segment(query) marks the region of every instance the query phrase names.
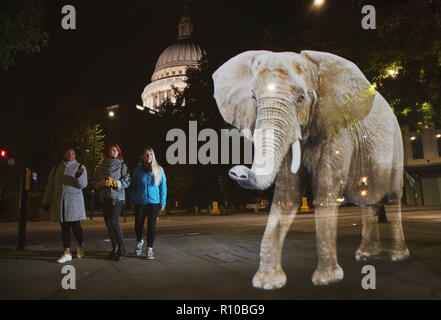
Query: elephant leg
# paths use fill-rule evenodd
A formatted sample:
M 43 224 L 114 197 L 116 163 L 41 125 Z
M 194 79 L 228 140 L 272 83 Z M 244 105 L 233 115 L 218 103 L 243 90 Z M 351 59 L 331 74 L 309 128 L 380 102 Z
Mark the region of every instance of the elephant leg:
M 288 165 L 289 161 L 285 161 L 282 165 L 282 170 L 277 180 L 272 205 L 263 237 L 261 242 L 260 253 L 260 262 L 258 270 L 254 276 L 252 282 L 253 286 L 257 288 L 268 289 L 274 289 L 283 287 L 286 283 L 286 276 L 282 268 L 281 263 L 282 248 L 287 233 L 300 205 L 300 173 L 294 176 L 290 171 Z
M 336 248 L 338 209 L 339 205 L 337 199 L 341 197 L 344 189 L 343 185 L 347 178 L 351 159 L 350 155 L 352 145 L 345 140 L 336 139 L 334 144 L 330 144 L 327 149 L 323 149 L 321 158 L 313 177 L 313 186 L 315 209 L 316 246 L 318 259 L 318 264 L 312 276 L 312 282 L 316 285 L 325 285 L 342 280 L 344 276 L 343 269 L 338 265 Z M 339 153 L 334 152 L 339 149 Z
M 268 289 L 275 289 L 283 287 L 286 283 L 286 276 L 281 265 L 281 260 L 282 248 L 285 237 L 290 226 L 296 215 L 297 209 L 294 209 L 287 212 L 278 205 L 272 205 L 270 213 L 262 240 L 260 251 L 260 262 L 258 270 L 254 276 L 252 282 L 253 286 L 257 288 Z
M 367 206 L 361 208 L 362 216 L 362 238 L 361 243 L 355 254 L 355 259 L 358 261 L 364 261 L 372 257 L 379 255 L 381 251 L 380 241 L 380 237 L 378 221 L 378 217 L 374 209 L 374 206 Z
M 316 285 L 325 285 L 339 281 L 343 279 L 343 270 L 337 263 L 336 245 L 337 229 L 337 218 L 338 204 L 333 204 L 323 205 L 323 203 L 319 203 L 319 207 L 315 209 L 316 239 L 317 247 L 318 263 L 317 267 L 312 276 L 312 282 Z
M 393 261 L 400 261 L 405 259 L 409 257 L 410 253 L 405 242 L 403 230 L 402 226 L 401 211 L 401 200 L 396 200 L 394 201 L 389 201 L 389 204 L 385 206 L 386 211 L 386 215 L 390 225 L 392 242 L 391 247 L 389 251 L 390 259 Z

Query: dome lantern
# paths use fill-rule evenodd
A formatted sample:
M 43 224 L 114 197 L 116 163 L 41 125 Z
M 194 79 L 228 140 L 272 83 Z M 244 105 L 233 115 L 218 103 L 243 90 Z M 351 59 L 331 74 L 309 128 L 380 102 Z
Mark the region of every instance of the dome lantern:
M 180 21 L 178 27 L 178 40 L 182 40 L 190 38 L 193 30 L 193 26 L 190 20 L 188 13 L 188 7 L 185 3 L 183 13 L 180 19 Z

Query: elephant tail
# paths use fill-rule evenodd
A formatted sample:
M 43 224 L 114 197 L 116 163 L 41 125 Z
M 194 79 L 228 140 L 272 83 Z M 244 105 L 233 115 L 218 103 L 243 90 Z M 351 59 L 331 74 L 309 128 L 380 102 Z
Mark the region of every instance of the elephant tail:
M 410 174 L 405 171 L 407 170 L 403 170 L 404 174 L 404 176 L 413 190 L 415 191 L 416 189 L 415 184 L 415 180 Z

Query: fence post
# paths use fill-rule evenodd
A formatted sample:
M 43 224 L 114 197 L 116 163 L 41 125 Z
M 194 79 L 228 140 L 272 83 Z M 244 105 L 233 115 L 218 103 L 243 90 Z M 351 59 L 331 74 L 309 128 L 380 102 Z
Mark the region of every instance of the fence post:
M 23 168 L 20 179 L 20 193 L 19 208 L 20 212 L 18 233 L 17 250 L 25 250 L 26 226 L 27 201 L 28 193 L 30 189 L 31 179 L 31 170 L 28 168 Z

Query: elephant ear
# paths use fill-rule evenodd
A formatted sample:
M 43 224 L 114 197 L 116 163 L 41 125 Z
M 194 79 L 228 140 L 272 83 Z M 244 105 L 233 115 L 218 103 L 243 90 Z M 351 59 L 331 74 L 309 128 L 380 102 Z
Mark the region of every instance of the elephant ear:
M 324 52 L 310 51 L 302 51 L 301 54 L 314 63 L 318 69 L 319 86 L 318 91 L 318 106 L 314 113 L 315 118 L 311 134 L 327 139 L 333 136 L 341 130 L 350 126 L 366 117 L 372 108 L 376 92 L 374 88 L 355 64 L 343 58 L 336 55 Z
M 252 90 L 251 83 L 252 75 L 251 70 L 254 60 L 258 55 L 266 53 L 268 51 L 247 51 L 232 58 L 226 62 L 214 72 L 212 77 L 214 82 L 214 97 L 217 103 L 219 110 L 225 121 L 238 128 L 247 138 L 252 139 L 252 135 L 254 130 L 254 126 L 256 121 L 257 105 L 256 101 L 252 98 Z

